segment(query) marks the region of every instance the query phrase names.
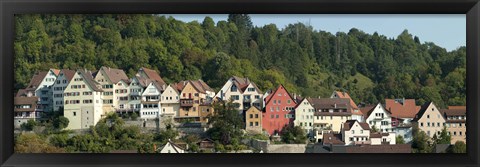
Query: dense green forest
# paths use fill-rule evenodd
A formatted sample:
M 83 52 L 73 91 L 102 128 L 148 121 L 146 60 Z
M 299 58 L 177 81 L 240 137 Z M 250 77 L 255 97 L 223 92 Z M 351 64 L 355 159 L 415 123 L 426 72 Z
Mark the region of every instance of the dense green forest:
M 35 71 L 59 68 L 96 70 L 103 66 L 124 69 L 131 78 L 141 66 L 158 70 L 167 83 L 190 79 L 202 79 L 213 88 L 218 90 L 230 76 L 234 75 L 251 78 L 264 92 L 282 84 L 291 92 L 312 97 L 327 97 L 336 89 L 348 91 L 356 102 L 374 103 L 381 102 L 386 98 L 415 98 L 419 104 L 428 101 L 433 101 L 442 108 L 448 105 L 466 105 L 466 47 L 461 47 L 449 53 L 443 48 L 432 43 L 420 43 L 419 37 L 411 35 L 406 29 L 393 39 L 377 33 L 368 34 L 353 27 L 348 33 L 340 32 L 335 33 L 315 30 L 311 26 L 300 23 L 291 24 L 285 27 L 278 27 L 274 24 L 259 27 L 253 26 L 249 16 L 238 14 L 228 16 L 228 20 L 215 23 L 209 16 L 201 22 L 184 22 L 160 15 L 119 15 L 17 15 L 15 22 L 16 31 L 15 48 L 15 88 L 20 89 L 27 85 Z

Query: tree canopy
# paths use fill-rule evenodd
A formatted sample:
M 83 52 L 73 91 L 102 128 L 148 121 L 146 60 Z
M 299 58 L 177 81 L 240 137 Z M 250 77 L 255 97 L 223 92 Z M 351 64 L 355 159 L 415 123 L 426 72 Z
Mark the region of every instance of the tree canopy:
M 231 75 L 247 77 L 263 90 L 273 89 L 281 83 L 291 92 L 295 92 L 303 96 L 326 97 L 335 89 L 341 89 L 349 92 L 354 101 L 375 104 L 385 98 L 416 98 L 419 104 L 428 101 L 434 101 L 437 106 L 443 108 L 449 105 L 466 105 L 466 47 L 461 47 L 451 52 L 430 42 L 420 43 L 421 36 L 416 36 L 405 30 L 393 39 L 377 33 L 369 34 L 355 28 L 347 32 L 326 32 L 301 23 L 293 23 L 281 28 L 271 24 L 258 27 L 253 25 L 248 14 L 230 14 L 228 20 L 215 22 L 208 16 L 201 23 L 194 21 L 186 23 L 171 17 L 143 14 L 64 15 L 48 14 L 42 15 L 22 14 L 15 17 L 15 84 L 17 90 L 25 87 L 35 72 L 51 68 L 86 69 L 95 70 L 103 66 L 124 69 L 131 78 L 140 67 L 145 67 L 158 70 L 166 82 L 174 82 L 189 79 L 202 79 L 213 88 L 218 90 Z

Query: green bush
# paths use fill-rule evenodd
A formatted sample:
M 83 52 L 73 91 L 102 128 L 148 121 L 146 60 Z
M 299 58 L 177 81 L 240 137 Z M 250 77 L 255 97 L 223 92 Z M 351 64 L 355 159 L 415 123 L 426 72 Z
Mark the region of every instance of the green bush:
M 30 119 L 25 123 L 21 124 L 21 129 L 24 130 L 28 131 L 32 131 L 35 126 L 37 126 L 37 122 L 32 119 Z

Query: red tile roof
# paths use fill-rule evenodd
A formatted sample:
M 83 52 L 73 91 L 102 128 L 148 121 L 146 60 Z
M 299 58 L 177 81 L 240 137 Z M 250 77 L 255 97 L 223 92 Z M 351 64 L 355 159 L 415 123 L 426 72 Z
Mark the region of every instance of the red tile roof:
M 418 113 L 420 106 L 416 106 L 415 101 L 415 99 L 407 99 L 401 100 L 389 99 L 385 99 L 386 106 L 385 104 L 386 111 L 387 110 L 388 110 L 392 113 L 392 117 L 401 118 L 414 118 L 417 113 Z
M 349 94 L 345 92 L 335 91 L 335 92 L 339 98 L 346 98 L 350 99 L 350 104 L 354 109 L 358 109 L 358 107 L 355 103 L 351 98 Z
M 57 76 L 59 75 L 60 71 L 59 69 L 51 69 L 53 73 Z
M 274 94 L 276 94 L 277 91 L 281 88 L 283 88 L 290 98 L 291 99 L 293 100 L 294 104 L 298 104 L 297 103 L 295 100 L 288 91 L 283 85 L 284 84 L 280 84 L 278 87 L 273 93 L 269 94 L 265 100 L 266 101 L 265 104 L 268 104 L 269 102 L 272 98 Z

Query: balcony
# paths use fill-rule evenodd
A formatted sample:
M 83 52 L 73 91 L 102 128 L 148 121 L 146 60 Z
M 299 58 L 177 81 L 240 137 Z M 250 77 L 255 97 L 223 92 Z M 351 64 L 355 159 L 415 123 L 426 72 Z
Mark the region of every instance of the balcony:
M 141 96 L 141 93 L 139 92 L 131 92 L 130 95 L 133 96 Z
M 193 107 L 193 99 L 180 99 L 180 106 L 183 107 Z

